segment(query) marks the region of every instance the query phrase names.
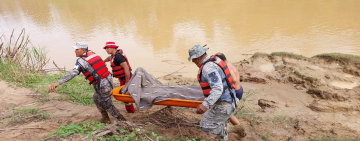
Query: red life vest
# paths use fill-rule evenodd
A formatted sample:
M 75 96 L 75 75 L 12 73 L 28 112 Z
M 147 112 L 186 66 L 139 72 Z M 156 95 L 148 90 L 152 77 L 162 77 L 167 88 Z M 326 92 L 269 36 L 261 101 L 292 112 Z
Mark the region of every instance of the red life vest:
M 92 67 L 95 70 L 92 72 L 87 72 L 82 74 L 86 77 L 86 79 L 90 81 L 89 85 L 90 84 L 96 85 L 98 81 L 102 79 L 107 77 L 110 73 L 107 68 L 104 61 L 102 60 L 100 56 L 95 54 L 94 52 L 90 51 L 89 51 L 85 53 L 80 57 L 89 63 Z M 97 77 L 94 76 L 95 72 L 97 75 Z
M 120 50 L 117 50 L 115 54 L 111 60 L 110 59 L 113 75 L 113 77 L 123 79 L 125 78 L 125 72 L 123 67 L 121 66 L 115 66 L 114 62 L 112 61 L 114 60 L 117 53 L 121 54 L 123 57 L 124 55 L 124 57 L 129 68 L 130 73 L 132 70 L 132 68 L 131 68 L 127 58 L 125 54 L 123 53 L 122 49 L 118 49 Z
M 210 95 L 211 88 L 208 82 L 206 81 L 201 81 L 202 70 L 204 65 L 210 61 L 218 65 L 223 71 L 226 77 L 222 80 L 222 82 L 226 81 L 228 85 L 229 86 L 233 89 L 235 89 L 235 86 L 232 79 L 229 68 L 228 67 L 224 61 L 223 61 L 218 57 L 213 55 L 213 56 L 210 57 L 210 59 L 203 63 L 204 64 L 200 67 L 197 78 L 198 78 L 199 83 L 202 89 L 204 96 L 207 97 Z M 224 88 L 225 90 L 225 87 Z

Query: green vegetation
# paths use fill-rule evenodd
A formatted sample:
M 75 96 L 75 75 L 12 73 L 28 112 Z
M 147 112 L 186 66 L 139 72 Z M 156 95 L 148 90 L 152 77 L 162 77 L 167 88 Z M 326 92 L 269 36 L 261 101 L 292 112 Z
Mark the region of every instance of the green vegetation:
M 253 101 L 253 99 L 248 99 L 252 96 L 256 94 L 255 91 L 251 90 L 247 91 L 249 92 L 244 92 L 242 99 L 239 101 L 238 106 L 234 113 L 234 115 L 238 118 L 243 118 L 247 119 L 251 121 L 252 125 L 256 125 L 259 121 L 260 120 L 258 116 L 256 115 L 256 111 L 248 106 L 247 105 L 248 102 Z
M 255 58 L 264 57 L 269 57 L 269 54 L 262 52 L 257 52 L 251 57 Z
M 0 78 L 8 82 L 12 82 L 21 87 L 30 88 L 34 89 L 38 93 L 42 94 L 42 96 L 38 98 L 40 102 L 45 101 L 52 100 L 48 98 L 48 86 L 53 83 L 57 82 L 61 77 L 67 73 L 47 74 L 40 72 L 28 73 L 20 76 L 11 74 L 21 73 L 21 69 L 15 64 L 10 63 L 2 60 L 0 63 Z M 76 103 L 86 105 L 91 105 L 93 104 L 92 100 L 92 96 L 94 92 L 93 86 L 89 85 L 87 81 L 82 77 L 75 77 L 75 78 L 66 83 L 59 86 L 56 90 L 58 93 L 67 94 L 61 98 L 64 100 L 69 99 Z M 8 69 L 10 68 L 16 68 L 14 69 Z
M 246 108 L 242 110 L 238 110 L 240 111 L 236 110 L 237 111 L 235 115 L 234 113 L 234 115 L 238 118 L 242 118 L 247 119 L 250 121 L 251 121 L 251 125 L 254 126 L 259 124 L 260 122 L 260 118 L 257 114 L 256 116 L 256 111 L 254 109 L 250 108 Z
M 45 48 L 31 46 L 30 48 L 28 45 L 31 44 L 29 39 L 27 35 L 26 37 L 24 28 L 22 31 L 16 40 L 15 40 L 13 32 L 10 37 L 10 38 L 7 43 L 7 40 L 4 36 L 0 36 L 0 56 L 3 63 L 4 60 L 10 64 L 16 64 L 17 68 L 21 69 L 21 72 L 16 75 L 20 75 L 18 76 L 26 75 L 26 73 L 30 73 L 39 71 L 43 68 L 44 68 L 47 63 L 50 60 L 46 57 L 46 53 Z M 9 69 L 13 69 L 15 68 L 11 68 Z
M 94 131 L 105 127 L 108 124 L 101 123 L 97 121 L 93 122 L 84 122 L 76 124 L 72 123 L 66 126 L 62 125 L 60 126 L 58 130 L 55 130 L 53 134 L 56 136 L 61 136 L 65 137 L 74 134 L 88 134 L 93 132 Z M 52 133 L 49 133 L 49 136 L 52 136 Z
M 234 114 L 235 114 L 244 108 L 248 107 L 247 106 L 246 104 L 248 103 L 246 102 L 253 101 L 252 99 L 248 99 L 252 96 L 255 95 L 255 91 L 251 90 L 247 91 L 249 92 L 244 92 L 242 97 L 237 106 L 238 106 Z
M 3 116 L 1 119 L 1 120 L 4 119 L 11 118 L 13 116 L 11 115 L 5 115 L 7 116 Z
M 274 52 L 270 54 L 265 53 L 261 52 L 257 52 L 251 57 L 255 58 L 262 57 L 272 57 L 276 56 L 287 57 L 296 59 L 300 60 L 304 60 L 314 58 L 319 58 L 326 59 L 330 61 L 337 61 L 345 63 L 360 63 L 360 57 L 359 55 L 355 55 L 339 53 L 325 53 L 313 56 L 314 57 L 308 58 L 304 56 L 289 52 Z
M 242 119 L 246 119 L 251 122 L 250 123 L 251 127 L 249 127 L 252 131 L 256 132 L 255 127 L 255 126 L 260 124 L 261 117 L 256 114 L 256 112 L 260 112 L 248 106 L 248 102 L 253 101 L 253 99 L 248 99 L 252 96 L 256 94 L 256 92 L 252 90 L 247 91 L 249 92 L 244 92 L 242 99 L 240 100 L 237 108 L 234 113 L 234 116 L 238 118 L 239 119 L 244 118 Z
M 25 38 L 24 30 L 15 41 L 13 33 L 7 43 L 6 40 L 2 35 L 0 38 L 0 78 L 8 82 L 14 83 L 16 86 L 30 88 L 34 89 L 36 92 L 42 94 L 39 98 L 39 102 L 42 102 L 52 100 L 48 96 L 48 92 L 47 90 L 49 85 L 58 81 L 65 73 L 50 74 L 46 73 L 43 69 L 47 63 L 49 59 L 47 58 L 45 48 L 29 46 L 30 42 L 29 37 Z M 64 100 L 69 99 L 76 103 L 85 105 L 89 105 L 93 104 L 92 100 L 92 96 L 94 91 L 93 87 L 82 77 L 75 77 L 75 78 L 57 88 L 57 93 L 67 94 L 60 98 Z
M 159 141 L 208 141 L 204 139 L 197 139 L 199 138 L 194 139 L 190 139 L 186 137 L 187 138 L 179 138 L 178 136 L 170 139 L 165 137 L 161 136 L 158 135 L 153 132 L 152 132 L 149 134 L 148 135 L 141 132 L 136 132 L 138 133 L 128 134 L 123 137 L 117 135 L 113 135 L 108 138 L 108 141 L 120 141 L 137 140 L 150 140 L 148 139 Z M 105 139 L 98 139 L 101 141 L 105 141 Z
M 337 53 L 323 53 L 325 54 L 320 54 L 313 57 L 311 58 L 320 58 L 327 59 L 331 61 L 347 62 L 350 63 L 360 63 L 360 56 L 356 55 L 347 54 Z
M 45 73 L 44 68 L 49 60 L 46 54 L 45 48 L 31 46 L 30 40 L 25 35 L 24 29 L 18 38 L 14 38 L 13 33 L 8 41 L 2 35 L 0 38 L 0 78 L 5 81 L 11 83 L 11 85 L 33 89 L 37 93 L 42 94 L 36 99 L 40 102 L 52 101 L 47 89 L 49 85 L 56 82 L 66 74 L 64 69 L 59 73 L 53 74 Z M 87 80 L 82 77 L 76 77 L 66 83 L 61 85 L 56 89 L 58 93 L 63 94 L 57 100 L 70 100 L 77 104 L 88 105 L 93 105 L 92 96 L 94 92 L 93 86 L 89 85 Z M 134 129 L 119 129 L 120 135 L 102 135 L 95 140 L 121 141 L 124 140 L 145 140 L 170 141 L 176 140 L 185 141 L 204 141 L 201 139 L 195 139 L 183 138 L 176 136 L 170 139 L 159 135 L 160 129 L 156 126 L 149 126 L 147 130 L 143 131 L 138 131 Z M 88 135 L 88 139 L 92 138 L 92 132 L 103 128 L 108 125 L 98 122 L 82 122 L 77 124 L 73 123 L 66 125 L 62 125 L 52 133 L 49 133 L 49 138 L 58 137 L 67 137 L 76 134 Z M 251 123 L 251 127 L 256 134 L 264 140 L 270 140 L 269 135 L 256 133 L 254 126 L 259 124 L 261 119 L 255 112 L 258 112 L 246 105 L 249 101 L 253 101 L 250 97 L 257 93 L 249 89 L 240 101 L 234 115 L 240 118 L 248 119 Z M 1 119 L 11 119 L 11 123 L 22 123 L 28 121 L 36 121 L 50 118 L 49 113 L 43 111 L 38 108 L 20 109 L 14 109 L 13 104 L 5 108 L 14 110 L 12 114 L 4 116 Z M 360 63 L 360 56 L 337 53 L 326 53 L 317 55 L 311 58 L 320 58 L 334 61 Z M 262 57 L 272 57 L 277 56 L 288 57 L 300 60 L 309 58 L 289 52 L 274 52 L 270 54 L 258 52 L 253 55 L 253 58 Z M 360 139 L 341 139 L 337 137 L 322 137 L 309 140 L 314 141 L 360 141 Z M 278 115 L 270 119 L 272 123 L 277 124 L 282 123 L 289 120 L 286 116 Z M 186 79 L 181 79 L 175 83 L 182 85 L 193 85 L 198 84 L 196 80 L 187 82 Z M 172 83 L 171 79 L 168 85 Z M 182 110 L 186 108 L 178 108 Z M 118 103 L 123 103 L 118 101 Z
M 69 81 L 59 86 L 56 90 L 59 93 L 66 94 L 65 98 L 66 97 L 73 101 L 73 102 L 84 105 L 93 105 L 93 103 L 92 96 L 95 91 L 92 85 L 89 85 L 87 80 L 83 79 L 85 78 L 81 76 L 80 77 L 76 77 Z M 58 81 L 55 81 L 52 83 L 56 82 Z M 56 80 L 58 80 L 61 78 L 59 77 L 60 78 Z
M 115 135 L 102 135 L 95 138 L 96 140 L 103 141 L 107 140 L 108 141 L 120 141 L 139 140 L 147 140 L 152 139 L 150 140 L 165 141 L 205 141 L 207 140 L 199 139 L 179 138 L 177 135 L 176 137 L 169 139 L 159 135 L 153 130 L 159 130 L 155 127 L 151 126 L 149 126 L 149 130 L 144 131 L 144 132 L 136 130 L 135 128 L 129 129 L 120 129 L 119 132 L 121 134 Z M 49 137 L 44 140 L 49 140 L 49 139 L 54 138 L 61 137 L 59 138 L 65 137 L 76 134 L 87 135 L 88 139 L 90 139 L 94 138 L 92 134 L 95 131 L 99 129 L 105 128 L 108 124 L 104 124 L 96 121 L 97 122 L 85 122 L 87 121 L 79 123 L 76 124 L 72 123 L 68 125 L 62 125 L 56 130 L 52 133 L 47 134 Z
M 7 106 L 5 106 L 5 107 L 6 110 L 15 109 L 13 108 L 17 106 L 18 105 L 11 103 Z
M 300 60 L 304 59 L 308 59 L 308 58 L 301 55 L 296 54 L 289 52 L 274 52 L 269 55 L 273 57 L 274 56 L 279 56 L 292 58 Z
M 27 121 L 35 121 L 42 120 L 50 118 L 50 117 L 49 113 L 45 112 L 44 112 L 38 108 L 29 108 L 27 109 L 14 109 L 13 114 L 2 117 L 2 119 L 11 118 L 11 123 L 15 124 L 18 123 L 23 123 Z
M 272 57 L 276 56 L 287 57 L 296 59 L 300 60 L 304 59 L 308 59 L 308 58 L 301 55 L 296 54 L 289 52 L 274 52 L 270 54 L 265 53 L 261 52 L 256 52 L 253 56 L 253 58 L 264 57 Z

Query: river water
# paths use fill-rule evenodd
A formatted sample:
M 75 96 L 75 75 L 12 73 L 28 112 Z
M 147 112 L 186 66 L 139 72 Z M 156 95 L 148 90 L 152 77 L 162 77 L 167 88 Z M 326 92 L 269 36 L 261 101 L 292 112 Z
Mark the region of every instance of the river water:
M 90 49 L 105 58 L 107 54 L 102 48 L 107 41 L 114 41 L 124 50 L 133 68 L 142 67 L 156 76 L 161 76 L 178 70 L 181 75 L 195 77 L 198 69 L 195 65 L 187 61 L 188 49 L 196 44 L 207 44 L 210 49 L 207 53 L 212 54 L 222 51 L 232 63 L 250 56 L 243 54 L 252 54 L 259 51 L 268 53 L 276 51 L 283 51 L 292 52 L 310 57 L 322 53 L 337 52 L 360 55 L 360 1 L 356 0 L 231 0 L 224 1 L 212 0 L 130 0 L 0 0 L 0 33 L 8 38 L 14 28 L 17 35 L 24 27 L 33 45 L 46 47 L 51 60 L 47 67 L 54 69 L 53 60 L 60 66 L 70 69 L 74 66 L 76 58 L 72 46 L 79 41 L 88 42 Z

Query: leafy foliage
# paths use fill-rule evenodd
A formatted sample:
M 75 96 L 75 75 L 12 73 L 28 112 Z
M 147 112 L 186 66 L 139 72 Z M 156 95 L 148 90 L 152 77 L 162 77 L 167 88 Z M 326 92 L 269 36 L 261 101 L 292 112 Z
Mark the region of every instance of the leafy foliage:
M 108 124 L 101 123 L 97 121 L 93 122 L 84 122 L 76 124 L 72 123 L 68 125 L 61 125 L 58 130 L 55 130 L 54 135 L 63 136 L 68 136 L 74 134 L 87 134 L 99 129 L 103 128 Z

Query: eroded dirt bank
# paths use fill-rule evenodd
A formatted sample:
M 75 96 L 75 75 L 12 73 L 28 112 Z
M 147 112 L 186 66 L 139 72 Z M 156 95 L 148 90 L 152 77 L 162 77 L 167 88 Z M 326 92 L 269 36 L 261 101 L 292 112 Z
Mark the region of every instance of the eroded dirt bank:
M 252 94 L 245 102 L 245 107 L 237 115 L 247 127 L 248 136 L 243 140 L 251 140 L 260 138 L 264 140 L 285 140 L 291 138 L 291 140 L 307 140 L 323 138 L 356 139 L 360 139 L 360 114 L 359 110 L 360 104 L 360 62 L 350 58 L 355 56 L 343 56 L 338 54 L 322 55 L 315 57 L 309 58 L 294 54 L 288 53 L 276 53 L 270 54 L 258 53 L 249 58 L 233 63 L 239 70 L 242 84 L 246 91 Z M 179 76 L 169 76 L 164 78 L 174 84 L 182 84 L 193 85 L 196 80 L 188 78 L 184 79 Z

